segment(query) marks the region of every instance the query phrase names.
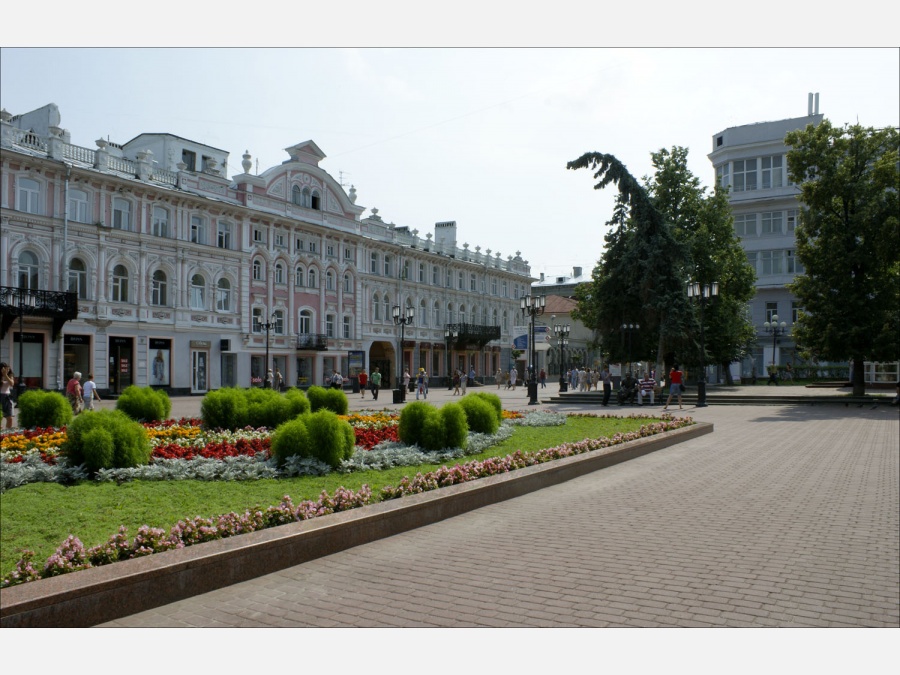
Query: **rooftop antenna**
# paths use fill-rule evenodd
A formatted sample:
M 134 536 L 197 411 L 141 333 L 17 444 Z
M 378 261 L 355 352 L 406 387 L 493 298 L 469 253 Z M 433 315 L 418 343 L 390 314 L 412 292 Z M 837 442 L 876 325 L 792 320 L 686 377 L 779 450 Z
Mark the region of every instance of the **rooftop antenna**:
M 344 176 L 346 175 L 350 175 L 350 174 L 341 170 L 339 172 L 339 185 L 342 187 L 346 187 L 346 185 L 344 182 Z

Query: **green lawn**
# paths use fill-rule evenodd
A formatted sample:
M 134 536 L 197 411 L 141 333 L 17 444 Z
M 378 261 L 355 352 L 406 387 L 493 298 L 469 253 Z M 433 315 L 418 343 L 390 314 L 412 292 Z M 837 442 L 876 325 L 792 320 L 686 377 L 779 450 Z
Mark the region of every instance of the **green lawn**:
M 68 487 L 52 483 L 35 483 L 12 489 L 0 496 L 0 577 L 12 571 L 24 548 L 36 551 L 35 563 L 41 565 L 71 533 L 88 547 L 103 543 L 124 524 L 128 527 L 128 536 L 133 537 L 140 525 L 148 525 L 168 529 L 180 519 L 198 516 L 209 517 L 234 511 L 240 513 L 255 506 L 277 505 L 285 494 L 296 504 L 306 499 L 317 499 L 323 489 L 331 493 L 340 486 L 355 490 L 367 483 L 376 496 L 383 485 L 396 485 L 404 477 L 435 469 L 440 465 L 421 465 L 385 470 L 323 476 L 250 481 L 215 482 L 199 481 L 134 482 L 121 484 L 87 482 Z M 627 419 L 569 418 L 562 427 L 516 427 L 511 438 L 481 454 L 461 458 L 457 463 L 494 456 L 503 456 L 517 450 L 532 451 L 589 438 L 597 438 L 635 430 L 651 420 Z

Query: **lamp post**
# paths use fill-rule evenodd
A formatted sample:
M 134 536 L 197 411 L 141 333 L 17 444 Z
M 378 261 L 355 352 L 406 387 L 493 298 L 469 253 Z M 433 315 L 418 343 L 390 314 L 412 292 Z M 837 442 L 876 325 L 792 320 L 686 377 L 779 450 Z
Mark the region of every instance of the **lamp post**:
M 460 332 L 449 327 L 445 331 L 445 339 L 447 342 L 447 366 L 448 390 L 453 389 L 453 376 L 451 371 L 452 367 L 451 346 L 453 342 Z
M 529 405 L 538 405 L 539 403 L 537 396 L 537 383 L 535 375 L 535 371 L 536 351 L 534 342 L 535 322 L 535 317 L 544 313 L 546 302 L 546 296 L 536 296 L 526 295 L 520 299 L 520 306 L 523 316 L 530 315 L 530 328 L 529 347 L 530 353 L 529 378 L 527 387 L 529 396 Z
M 565 377 L 565 348 L 568 344 L 568 339 L 570 332 L 570 324 L 554 325 L 553 329 L 558 340 L 558 344 L 560 351 L 560 376 L 559 383 L 560 387 L 559 392 L 566 392 L 568 388 L 568 383 Z
M 777 366 L 776 353 L 778 338 L 780 335 L 784 335 L 787 331 L 787 325 L 785 321 L 778 322 L 778 314 L 773 314 L 771 320 L 764 323 L 764 328 L 767 333 L 771 333 L 773 337 L 773 344 L 772 367 L 769 381 L 778 384 L 777 380 L 776 371 Z
M 400 341 L 398 353 L 398 366 L 397 389 L 400 393 L 398 402 L 405 402 L 405 389 L 402 380 L 404 330 L 406 325 L 412 325 L 414 318 L 414 307 L 406 307 L 404 314 L 400 305 L 395 305 L 392 309 L 392 315 L 395 325 L 400 325 Z
M 265 350 L 265 362 L 263 370 L 263 382 L 264 388 L 268 386 L 267 377 L 269 366 L 269 346 L 270 342 L 269 337 L 270 330 L 275 327 L 275 323 L 269 320 L 265 321 L 267 322 L 257 321 L 257 327 L 260 331 L 264 329 L 266 333 Z
M 630 370 L 632 364 L 632 344 L 633 334 L 637 332 L 640 328 L 639 324 L 629 324 L 623 323 L 620 328 L 623 334 L 628 336 L 628 365 Z
M 705 358 L 704 315 L 704 311 L 706 303 L 713 298 L 717 297 L 719 289 L 718 281 L 702 285 L 698 282 L 689 280 L 687 285 L 688 297 L 695 299 L 700 303 L 700 367 L 701 373 L 698 382 L 698 394 L 696 407 L 706 407 L 706 381 Z

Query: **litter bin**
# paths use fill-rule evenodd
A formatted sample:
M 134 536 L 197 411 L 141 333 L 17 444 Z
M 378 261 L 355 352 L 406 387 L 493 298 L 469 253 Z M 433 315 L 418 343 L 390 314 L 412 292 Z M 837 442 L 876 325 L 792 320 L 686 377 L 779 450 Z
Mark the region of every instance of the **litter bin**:
M 392 390 L 393 398 L 393 404 L 403 403 L 405 400 L 405 391 L 401 388 Z
M 360 388 L 359 379 L 355 377 L 351 379 L 351 385 L 352 393 L 357 394 L 355 393 L 360 393 Z

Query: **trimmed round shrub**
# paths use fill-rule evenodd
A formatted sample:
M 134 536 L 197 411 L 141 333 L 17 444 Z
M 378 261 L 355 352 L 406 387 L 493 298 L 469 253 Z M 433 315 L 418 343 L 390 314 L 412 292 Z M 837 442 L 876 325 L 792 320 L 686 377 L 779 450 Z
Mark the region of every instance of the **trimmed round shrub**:
M 341 415 L 348 415 L 349 403 L 346 395 L 342 390 L 336 389 L 328 389 L 325 393 L 325 400 L 324 409 L 330 410 L 336 414 Z
M 421 447 L 426 447 L 421 443 L 423 429 L 425 421 L 431 411 L 435 411 L 434 406 L 422 401 L 408 403 L 401 412 L 398 427 L 398 436 L 401 441 L 408 445 L 417 445 Z
M 457 403 L 447 403 L 440 410 L 440 414 L 445 435 L 444 440 L 445 445 L 443 447 L 453 448 L 458 447 L 463 449 L 467 447 L 468 441 L 468 428 L 466 414 L 461 405 Z
M 133 420 L 146 422 L 161 421 L 168 419 L 171 409 L 171 402 L 168 396 L 164 391 L 147 387 L 139 387 L 134 384 L 126 388 L 117 400 L 115 409 L 121 411 Z
M 334 468 L 338 467 L 343 460 L 348 459 L 352 456 L 355 440 L 355 435 L 349 422 L 339 419 L 337 415 L 329 410 L 320 410 L 302 418 L 306 423 L 310 436 L 312 456 Z
M 292 388 L 288 390 L 283 396 L 288 402 L 290 406 L 290 412 L 291 418 L 296 418 L 297 416 L 311 412 L 311 406 L 308 398 L 301 390 Z
M 19 426 L 24 428 L 47 427 L 63 427 L 69 424 L 74 416 L 67 398 L 60 393 L 40 390 L 30 390 L 23 393 L 17 400 Z
M 311 447 L 310 434 L 307 428 L 306 416 L 302 416 L 278 426 L 272 436 L 270 448 L 273 456 L 277 459 L 282 466 L 288 457 L 298 455 L 306 458 L 311 456 Z
M 248 426 L 249 420 L 248 401 L 242 390 L 235 388 L 223 388 L 218 390 L 208 392 L 204 397 L 201 403 L 201 415 L 204 426 L 210 429 L 238 429 Z
M 248 401 L 248 424 L 253 427 L 265 427 L 276 428 L 280 422 L 289 419 L 289 415 L 279 410 L 281 395 L 272 389 L 256 388 L 241 390 Z M 278 419 L 281 414 L 285 414 L 282 420 Z
M 77 416 L 67 428 L 67 440 L 60 449 L 73 465 L 85 465 L 89 471 L 94 472 L 102 469 L 135 467 L 148 464 L 151 456 L 151 446 L 146 428 L 119 410 L 102 410 L 94 412 L 89 411 Z
M 501 422 L 497 419 L 495 410 L 490 403 L 479 397 L 472 395 L 467 395 L 459 400 L 458 405 L 460 405 L 464 411 L 469 429 L 477 433 L 490 434 L 495 434 Z
M 502 403 L 500 397 L 495 394 L 487 392 L 474 392 L 469 394 L 463 398 L 468 398 L 469 396 L 473 396 L 482 400 L 488 403 L 494 411 L 497 419 L 498 425 L 502 422 Z
M 326 402 L 328 390 L 320 386 L 312 385 L 306 391 L 306 395 L 310 404 L 312 413 L 324 408 L 326 408 Z

